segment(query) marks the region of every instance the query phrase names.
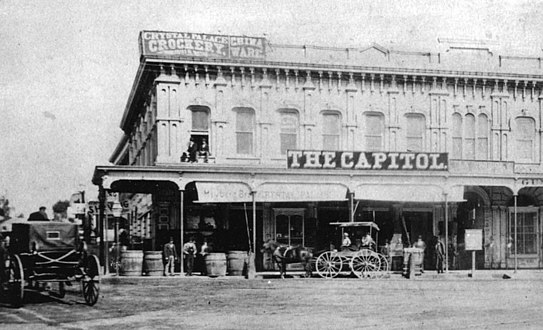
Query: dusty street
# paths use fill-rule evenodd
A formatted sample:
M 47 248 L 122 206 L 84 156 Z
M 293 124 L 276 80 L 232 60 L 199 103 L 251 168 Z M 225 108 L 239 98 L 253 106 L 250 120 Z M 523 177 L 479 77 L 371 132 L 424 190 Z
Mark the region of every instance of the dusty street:
M 510 329 L 541 328 L 543 324 L 541 310 L 543 303 L 543 281 L 539 279 L 463 279 L 447 277 L 407 280 L 399 277 L 377 280 L 362 280 L 353 278 L 319 279 L 265 279 L 247 280 L 240 278 L 169 278 L 125 279 L 118 283 L 111 279 L 101 286 L 101 298 L 95 307 L 85 306 L 76 286 L 62 300 L 29 293 L 24 308 L 14 309 L 4 304 L 0 305 L 0 327 L 6 329 L 41 329 L 45 328 L 82 329 L 164 329 L 168 328 L 189 329 L 358 329 L 363 328 L 390 329 L 437 328 Z

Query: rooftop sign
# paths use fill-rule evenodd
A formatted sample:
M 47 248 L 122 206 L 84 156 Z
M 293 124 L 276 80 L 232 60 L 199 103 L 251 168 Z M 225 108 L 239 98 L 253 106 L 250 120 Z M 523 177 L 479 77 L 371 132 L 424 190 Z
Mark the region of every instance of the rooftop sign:
M 341 151 L 323 151 L 301 150 L 288 150 L 287 155 L 287 167 L 297 169 L 343 169 L 366 170 L 388 170 L 443 171 L 448 169 L 448 154 L 446 153 L 381 152 L 363 152 Z
M 266 39 L 262 38 L 243 36 L 237 36 L 206 34 L 200 33 L 176 32 L 142 31 L 140 34 L 140 50 L 142 55 L 159 55 L 176 56 L 199 57 L 229 58 L 258 59 L 263 59 L 266 55 Z

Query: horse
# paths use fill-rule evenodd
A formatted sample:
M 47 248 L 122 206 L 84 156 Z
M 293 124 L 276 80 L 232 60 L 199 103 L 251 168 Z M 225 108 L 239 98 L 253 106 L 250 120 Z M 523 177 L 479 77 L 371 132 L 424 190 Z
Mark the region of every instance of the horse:
M 289 246 L 280 244 L 273 240 L 269 240 L 263 244 L 262 253 L 268 252 L 272 254 L 272 260 L 277 264 L 280 269 L 280 275 L 282 279 L 284 279 L 287 264 L 296 263 L 302 263 L 305 271 L 305 277 L 312 277 L 312 268 L 310 260 L 314 256 L 309 249 L 301 246 Z

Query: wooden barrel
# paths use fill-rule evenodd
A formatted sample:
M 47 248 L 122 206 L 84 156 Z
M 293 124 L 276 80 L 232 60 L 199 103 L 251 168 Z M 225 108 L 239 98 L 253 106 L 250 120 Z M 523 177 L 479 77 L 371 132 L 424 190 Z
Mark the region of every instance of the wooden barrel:
M 162 260 L 162 251 L 145 251 L 143 258 L 143 274 L 147 276 L 159 276 L 163 275 L 164 266 Z
M 211 277 L 224 276 L 226 275 L 227 266 L 226 257 L 224 253 L 210 253 L 206 255 L 205 260 L 207 275 Z
M 233 276 L 239 276 L 243 275 L 243 271 L 247 262 L 247 251 L 227 251 L 227 269 L 228 275 Z
M 142 274 L 143 255 L 143 251 L 139 250 L 128 250 L 124 251 L 121 251 L 120 270 L 120 275 L 127 276 L 141 276 Z

